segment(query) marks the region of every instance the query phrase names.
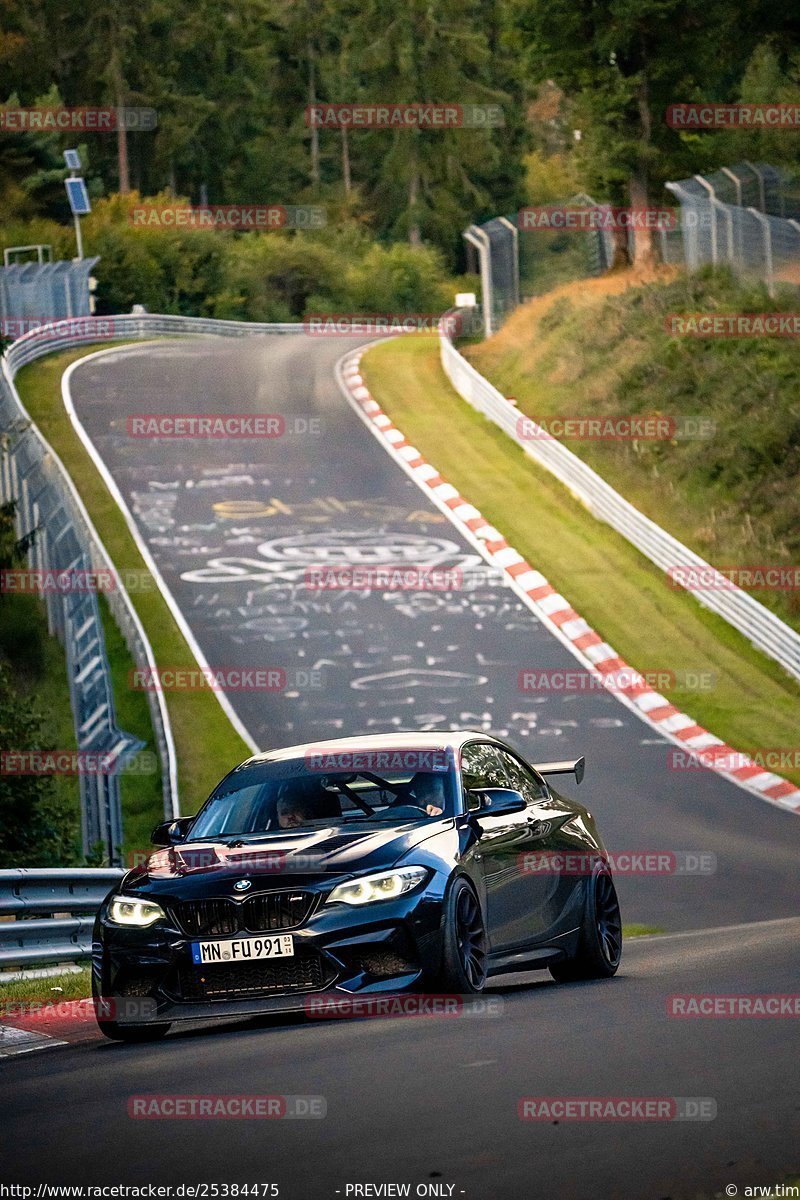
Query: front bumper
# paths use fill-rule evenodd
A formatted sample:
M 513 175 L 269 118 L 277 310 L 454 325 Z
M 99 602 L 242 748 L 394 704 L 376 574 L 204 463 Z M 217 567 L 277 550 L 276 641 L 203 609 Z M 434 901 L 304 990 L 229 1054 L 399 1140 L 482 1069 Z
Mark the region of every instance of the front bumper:
M 438 972 L 441 959 L 442 906 L 440 889 L 429 885 L 421 891 L 395 901 L 382 901 L 373 906 L 319 905 L 301 927 L 270 931 L 294 935 L 295 957 L 198 966 L 192 962 L 191 943 L 201 939 L 186 934 L 172 918 L 145 929 L 127 928 L 108 922 L 104 905 L 95 924 L 92 960 L 94 996 L 103 1000 L 98 1012 L 99 1018 L 130 1026 L 183 1021 L 202 1021 L 295 1012 L 314 1014 L 322 1008 L 320 1001 L 418 990 Z

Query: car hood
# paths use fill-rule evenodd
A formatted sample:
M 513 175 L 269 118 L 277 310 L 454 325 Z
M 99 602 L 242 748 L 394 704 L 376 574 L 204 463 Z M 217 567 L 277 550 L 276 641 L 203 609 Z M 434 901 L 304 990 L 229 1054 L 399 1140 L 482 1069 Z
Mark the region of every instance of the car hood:
M 298 830 L 235 844 L 233 839 L 190 842 L 154 852 L 143 865 L 127 875 L 122 886 L 154 894 L 207 895 L 232 893 L 236 881 L 249 879 L 253 891 L 331 881 L 357 873 L 391 868 L 414 847 L 454 825 L 451 819 L 386 826 L 375 824 L 365 827 L 339 825 L 311 831 Z

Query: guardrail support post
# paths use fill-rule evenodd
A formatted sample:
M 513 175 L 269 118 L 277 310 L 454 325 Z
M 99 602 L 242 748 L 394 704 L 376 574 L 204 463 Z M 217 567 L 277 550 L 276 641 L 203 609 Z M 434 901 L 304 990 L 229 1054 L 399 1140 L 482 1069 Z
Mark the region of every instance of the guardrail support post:
M 490 245 L 488 237 L 480 227 L 472 225 L 466 230 L 463 236 L 478 251 L 480 267 L 485 338 L 491 336 L 494 331 L 493 310 L 493 297 L 491 276 Z

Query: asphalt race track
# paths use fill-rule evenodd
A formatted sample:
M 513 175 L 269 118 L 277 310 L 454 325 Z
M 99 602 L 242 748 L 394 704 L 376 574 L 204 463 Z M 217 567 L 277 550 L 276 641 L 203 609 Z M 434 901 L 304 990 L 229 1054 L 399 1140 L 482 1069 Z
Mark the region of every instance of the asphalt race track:
M 478 1200 L 629 1198 L 640 1200 L 710 1196 L 730 1182 L 768 1185 L 796 1167 L 800 1112 L 797 1084 L 796 1028 L 790 1019 L 671 1019 L 666 1016 L 666 996 L 673 993 L 797 991 L 799 920 L 629 942 L 620 974 L 611 982 L 559 986 L 530 975 L 503 992 L 500 1016 L 298 1021 L 179 1033 L 154 1046 L 122 1046 L 98 1042 L 11 1059 L 2 1068 L 7 1084 L 3 1123 L 3 1179 L 8 1182 L 180 1184 L 278 1182 L 282 1200 L 336 1200 L 350 1183 L 453 1184 L 452 1196 Z M 525 1096 L 665 1096 L 714 1098 L 718 1113 L 712 1121 L 671 1123 L 528 1122 L 517 1118 L 518 1102 Z M 126 1115 L 130 1095 L 323 1095 L 328 1109 L 324 1120 L 133 1120 Z
M 594 810 L 611 851 L 685 851 L 707 856 L 708 874 L 619 877 L 623 920 L 662 927 L 669 936 L 628 942 L 619 976 L 609 983 L 558 986 L 531 974 L 498 991 L 501 1014 L 458 1018 L 285 1021 L 179 1033 L 154 1046 L 120 1047 L 94 1041 L 9 1060 L 3 1134 L 5 1179 L 22 1182 L 129 1183 L 278 1182 L 283 1200 L 357 1195 L 347 1185 L 386 1183 L 441 1186 L 433 1195 L 489 1200 L 498 1197 L 709 1197 L 729 1183 L 772 1185 L 800 1166 L 796 1020 L 786 1019 L 678 1019 L 667 1016 L 667 997 L 687 993 L 791 993 L 800 979 L 797 912 L 800 821 L 706 771 L 678 772 L 668 766 L 668 744 L 609 694 L 590 692 L 530 695 L 517 688 L 520 668 L 575 668 L 577 664 L 382 450 L 342 397 L 332 368 L 352 342 L 294 336 L 171 342 L 116 350 L 77 367 L 71 380 L 75 408 L 128 504 L 166 582 L 212 668 L 274 668 L 286 673 L 281 690 L 229 692 L 229 700 L 254 741 L 262 747 L 390 729 L 483 728 L 504 736 L 533 761 L 586 754 L 588 771 L 579 796 Z M 136 1121 L 126 1115 L 130 1094 L 311 1094 L 325 1097 L 326 1118 L 291 1121 Z M 630 1096 L 710 1098 L 717 1109 L 714 1120 L 624 1123 L 519 1120 L 516 1105 L 524 1097 Z M 308 568 L 342 562 L 354 565 L 401 563 L 459 566 L 465 585 L 455 593 L 312 591 L 303 582 Z M 261 440 L 154 440 L 128 437 L 125 419 L 138 413 L 281 413 L 286 436 Z

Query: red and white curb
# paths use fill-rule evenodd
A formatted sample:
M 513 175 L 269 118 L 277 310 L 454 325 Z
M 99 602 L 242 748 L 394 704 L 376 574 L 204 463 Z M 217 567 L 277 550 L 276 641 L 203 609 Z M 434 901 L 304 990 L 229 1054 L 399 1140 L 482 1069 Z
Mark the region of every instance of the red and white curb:
M 4 1059 L 45 1049 L 54 1048 L 68 1043 L 39 1031 L 13 1026 L 0 1025 L 0 1062 Z
M 771 772 L 698 725 L 691 716 L 677 709 L 662 695 L 654 691 L 574 609 L 564 597 L 508 543 L 502 535 L 430 465 L 385 414 L 366 387 L 359 370 L 363 350 L 348 352 L 337 365 L 337 376 L 345 396 L 385 448 L 491 565 L 504 573 L 510 585 L 546 627 L 637 716 L 688 755 L 706 753 L 709 759 L 701 759 L 703 766 L 772 804 L 800 815 L 800 787 Z M 726 759 L 737 764 L 729 769 L 717 763 Z
M 0 1060 L 22 1054 L 73 1044 L 103 1040 L 96 1021 L 94 1001 L 90 998 L 78 1000 L 60 1000 L 54 998 L 45 1000 L 23 1000 L 0 1002 L 0 1010 L 4 1019 L 0 1027 Z

